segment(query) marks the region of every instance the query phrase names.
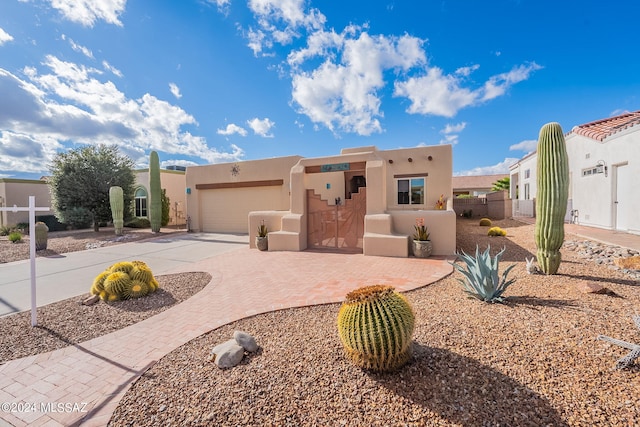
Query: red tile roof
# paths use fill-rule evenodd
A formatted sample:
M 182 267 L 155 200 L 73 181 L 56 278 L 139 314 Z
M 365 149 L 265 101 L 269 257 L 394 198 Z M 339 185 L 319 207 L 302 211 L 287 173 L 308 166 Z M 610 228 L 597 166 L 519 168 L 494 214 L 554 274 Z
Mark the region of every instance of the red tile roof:
M 571 132 L 580 135 L 594 139 L 601 142 L 608 137 L 627 128 L 640 125 L 640 110 L 633 112 L 595 121 L 574 127 Z

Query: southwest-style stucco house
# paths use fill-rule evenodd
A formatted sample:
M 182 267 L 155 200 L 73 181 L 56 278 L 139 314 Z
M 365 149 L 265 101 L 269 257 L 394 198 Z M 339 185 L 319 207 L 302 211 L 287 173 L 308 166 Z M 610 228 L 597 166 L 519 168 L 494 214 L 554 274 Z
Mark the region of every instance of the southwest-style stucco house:
M 35 196 L 36 206 L 41 207 L 51 207 L 51 195 L 45 177 L 39 180 L 0 178 L 0 207 L 23 206 L 28 206 L 28 196 Z M 176 170 L 160 169 L 161 187 L 165 189 L 171 205 L 169 225 L 186 225 L 185 204 L 185 170 Z M 141 218 L 148 218 L 148 197 L 149 191 L 148 186 L 149 176 L 148 169 L 135 170 L 135 199 L 132 205 L 134 209 L 134 215 Z M 0 212 L 0 226 L 14 226 L 19 223 L 29 223 L 28 212 L 23 211 L 15 212 Z M 36 216 L 54 215 L 54 211 L 39 211 Z
M 21 207 L 29 207 L 29 196 L 35 196 L 35 201 L 36 207 L 51 207 L 50 199 L 51 200 L 48 184 L 44 179 L 35 180 L 4 178 L 0 178 L 0 207 L 10 207 L 14 206 Z M 0 227 L 9 226 L 14 226 L 20 223 L 29 223 L 29 215 L 28 211 L 20 211 L 16 212 L 8 211 L 0 211 Z M 38 211 L 36 215 L 53 215 L 52 211 Z
M 633 184 L 633 180 L 640 175 L 640 110 L 576 126 L 565 136 L 569 163 L 570 177 L 568 219 L 589 226 L 640 234 L 640 189 Z M 511 167 L 511 194 L 513 199 L 517 191 L 519 201 L 535 198 L 535 184 L 536 154 L 532 153 Z
M 453 197 L 457 197 L 462 195 L 476 197 L 483 197 L 494 190 L 492 190 L 494 183 L 509 176 L 506 174 L 493 174 L 491 175 L 459 176 L 453 176 L 452 179 Z
M 317 249 L 361 252 L 366 255 L 405 257 L 409 255 L 409 244 L 417 219 L 422 218 L 430 230 L 434 255 L 451 255 L 455 250 L 456 217 L 451 205 L 452 149 L 450 145 L 380 151 L 374 146 L 343 149 L 339 155 L 306 159 L 298 156 L 189 167 L 186 172 L 187 209 L 191 231 L 248 233 L 253 236 L 259 224 L 263 222 L 269 228 L 269 251 L 301 251 L 309 248 Z M 436 203 L 442 194 L 448 202 L 444 209 L 436 209 Z
M 166 194 L 170 202 L 170 220 L 168 225 L 175 225 L 180 226 L 186 224 L 186 198 L 185 191 L 186 183 L 185 170 L 179 167 L 170 167 L 167 169 L 160 169 L 161 188 L 166 190 Z M 136 178 L 134 186 L 134 202 L 132 205 L 134 216 L 140 218 L 148 218 L 149 198 L 149 169 L 139 169 L 134 171 Z

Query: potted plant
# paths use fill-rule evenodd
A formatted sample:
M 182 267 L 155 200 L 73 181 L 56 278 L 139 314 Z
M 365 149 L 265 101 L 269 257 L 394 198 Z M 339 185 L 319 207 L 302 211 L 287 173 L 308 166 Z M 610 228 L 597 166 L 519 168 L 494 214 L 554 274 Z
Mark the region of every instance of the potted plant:
M 258 227 L 257 231 L 258 231 L 255 242 L 257 248 L 262 251 L 266 251 L 268 248 L 268 231 L 267 227 L 264 223 L 263 219 Z
M 427 228 L 424 223 L 424 219 L 419 217 L 416 221 L 416 225 L 414 226 L 415 232 L 413 236 L 413 243 L 412 247 L 414 256 L 420 258 L 426 258 L 430 256 L 432 252 L 432 244 L 429 238 L 430 234 Z

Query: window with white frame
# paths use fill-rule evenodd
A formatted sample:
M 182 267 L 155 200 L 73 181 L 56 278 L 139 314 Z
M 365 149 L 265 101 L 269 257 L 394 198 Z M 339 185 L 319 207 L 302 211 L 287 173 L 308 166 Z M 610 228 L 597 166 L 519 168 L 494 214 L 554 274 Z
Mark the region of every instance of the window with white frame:
M 135 216 L 145 218 L 147 217 L 147 191 L 143 188 L 138 188 L 135 193 Z
M 524 178 L 526 179 L 530 178 L 530 169 L 526 169 L 524 172 Z
M 413 178 L 399 179 L 397 181 L 397 204 L 423 205 L 425 200 L 425 177 L 411 177 Z
M 530 200 L 530 185 L 529 183 L 525 183 L 524 186 L 524 200 Z

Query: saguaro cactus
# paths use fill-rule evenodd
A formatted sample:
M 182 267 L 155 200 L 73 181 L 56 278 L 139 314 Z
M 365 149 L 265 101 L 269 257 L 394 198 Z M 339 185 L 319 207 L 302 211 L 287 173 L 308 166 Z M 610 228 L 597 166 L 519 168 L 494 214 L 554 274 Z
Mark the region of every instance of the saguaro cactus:
M 47 249 L 48 239 L 48 233 L 49 229 L 47 225 L 43 222 L 35 222 L 35 243 L 36 251 L 45 250 Z
M 159 232 L 161 227 L 162 213 L 161 186 L 159 164 L 159 158 L 156 151 L 152 151 L 150 154 L 149 175 L 150 203 L 149 216 L 152 232 Z
M 123 235 L 124 213 L 124 202 L 123 189 L 118 186 L 112 186 L 109 190 L 109 198 L 113 221 L 116 236 L 117 235 Z
M 537 152 L 537 188 L 535 238 L 537 249 L 537 260 L 541 270 L 546 274 L 556 274 L 561 262 L 561 255 L 559 250 L 564 240 L 564 222 L 567 206 L 569 180 L 568 165 L 568 159 L 563 131 L 559 123 L 548 123 L 542 127 L 540 131 Z
M 339 334 L 347 356 L 351 360 L 359 367 L 376 371 L 389 371 L 397 369 L 407 362 L 411 356 L 411 341 L 415 323 L 415 315 L 410 305 L 404 296 L 394 291 L 393 286 L 375 285 L 361 288 L 349 293 L 339 312 L 337 321 Z

